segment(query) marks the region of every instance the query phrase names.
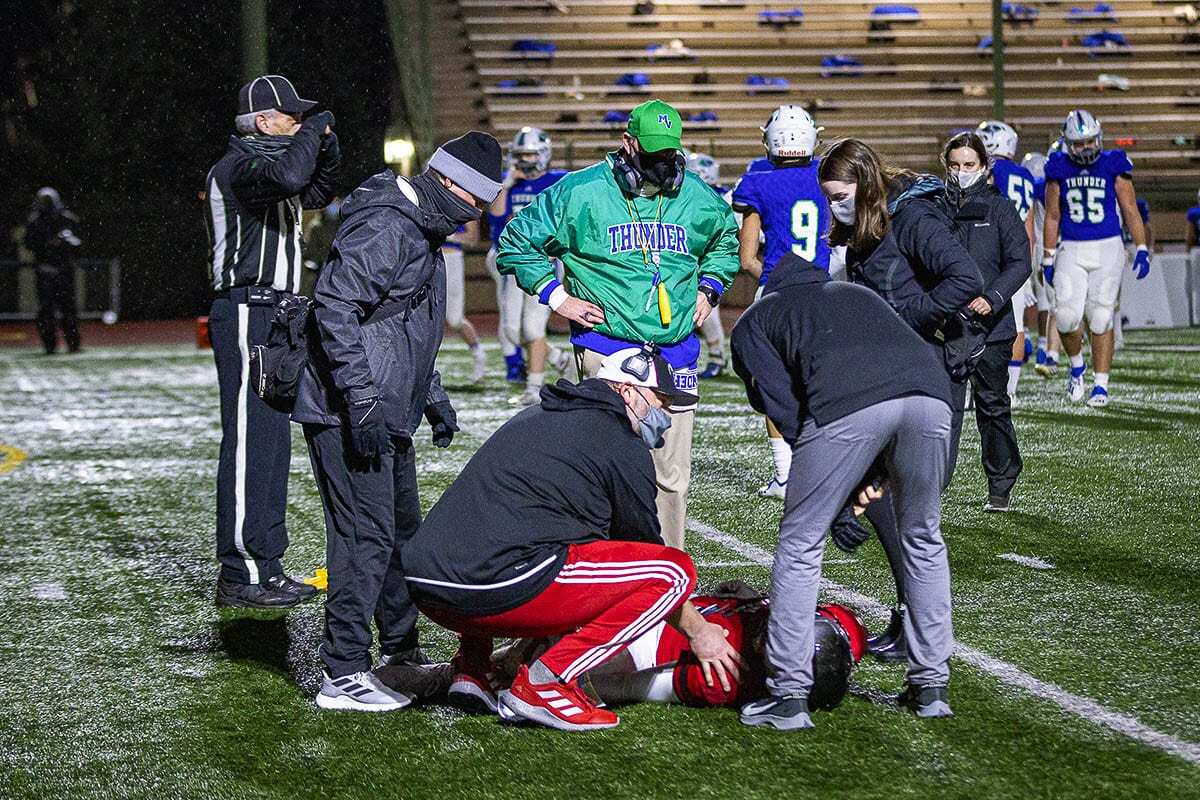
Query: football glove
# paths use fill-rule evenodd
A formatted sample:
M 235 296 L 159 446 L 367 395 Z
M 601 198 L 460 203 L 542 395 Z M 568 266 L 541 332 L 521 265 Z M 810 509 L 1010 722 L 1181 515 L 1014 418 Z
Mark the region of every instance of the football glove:
M 1135 257 L 1131 267 L 1138 281 L 1144 280 L 1148 275 L 1150 271 L 1150 254 L 1148 250 L 1144 245 L 1137 249 Z
M 1041 265 L 1043 277 L 1046 285 L 1053 286 L 1055 258 L 1055 254 L 1051 252 L 1043 255 Z

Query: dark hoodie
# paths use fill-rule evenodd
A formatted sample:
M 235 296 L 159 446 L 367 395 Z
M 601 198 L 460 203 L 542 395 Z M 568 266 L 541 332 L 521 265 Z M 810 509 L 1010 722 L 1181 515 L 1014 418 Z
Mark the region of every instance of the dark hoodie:
M 948 318 L 982 293 L 983 285 L 978 268 L 959 240 L 950 222 L 934 203 L 944 190 L 942 182 L 934 176 L 922 175 L 915 178 L 898 178 L 889 188 L 888 212 L 891 216 L 891 230 L 870 253 L 847 251 L 847 272 L 852 281 L 867 286 L 886 300 L 911 327 L 927 339 L 932 340 Z
M 950 379 L 933 349 L 908 327 L 878 295 L 863 287 L 831 280 L 826 272 L 793 254 L 786 254 L 772 272 L 761 299 L 748 308 L 736 324 L 731 337 L 734 370 L 745 383 L 751 406 L 769 417 L 789 443 L 795 443 L 807 417 L 821 426 L 873 405 L 907 395 L 926 395 L 950 404 Z
M 436 202 L 405 180 L 402 188 L 393 172 L 387 170 L 368 179 L 348 196 L 341 208 L 341 221 L 327 260 L 315 285 L 313 312 L 308 333 L 309 362 L 299 388 L 292 419 L 297 422 L 338 425 L 349 401 L 379 396 L 391 435 L 411 438 L 427 405 L 445 397 L 433 368 L 442 337 L 445 309 L 445 270 L 440 248 L 446 236 L 456 228 L 436 207 Z
M 505 423 L 483 444 L 429 512 L 416 535 L 403 547 L 403 567 L 413 599 L 473 617 L 508 611 L 534 598 L 552 582 L 566 560 L 568 546 L 604 539 L 662 543 L 656 511 L 655 473 L 649 449 L 632 429 L 620 396 L 601 380 L 589 379 L 576 385 L 563 381 L 542 390 L 542 404 L 527 408 Z

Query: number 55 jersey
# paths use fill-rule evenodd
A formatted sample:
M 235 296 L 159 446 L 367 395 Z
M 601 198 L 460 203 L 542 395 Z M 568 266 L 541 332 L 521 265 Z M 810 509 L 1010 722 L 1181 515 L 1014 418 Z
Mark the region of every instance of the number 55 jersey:
M 1045 168 L 1046 180 L 1059 182 L 1059 203 L 1061 215 L 1061 240 L 1066 241 L 1092 241 L 1122 236 L 1122 227 L 1116 198 L 1116 185 L 1118 177 L 1130 174 L 1134 168 L 1130 159 L 1123 150 L 1105 150 L 1093 164 L 1085 165 L 1074 164 L 1064 152 L 1057 152 L 1050 155 Z
M 732 205 L 736 212 L 754 211 L 760 216 L 765 242 L 762 274 L 759 285 L 765 285 L 774 266 L 786 253 L 792 252 L 828 271 L 831 250 L 825 238 L 830 226 L 830 211 L 817 179 L 818 159 L 813 158 L 809 164 L 772 166 L 768 169 L 751 171 L 743 175 L 733 190 Z

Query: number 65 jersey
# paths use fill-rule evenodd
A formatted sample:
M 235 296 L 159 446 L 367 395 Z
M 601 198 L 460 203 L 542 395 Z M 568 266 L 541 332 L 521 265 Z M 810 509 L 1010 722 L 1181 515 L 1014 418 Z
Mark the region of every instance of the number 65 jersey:
M 732 204 L 735 211 L 741 213 L 751 210 L 759 214 L 766 243 L 763 254 L 763 270 L 759 285 L 765 285 L 772 269 L 783 255 L 792 252 L 828 271 L 831 252 L 826 238 L 830 225 L 829 206 L 820 188 L 817 176 L 818 160 L 814 158 L 808 165 L 772 166 L 768 169 L 751 171 L 744 174 L 733 189 Z
M 1046 181 L 1058 181 L 1061 218 L 1061 237 L 1063 241 L 1091 241 L 1122 236 L 1122 226 L 1117 204 L 1116 187 L 1117 178 L 1132 173 L 1133 163 L 1123 150 L 1106 150 L 1090 165 L 1082 166 L 1071 161 L 1065 153 L 1057 152 L 1050 155 L 1045 167 Z

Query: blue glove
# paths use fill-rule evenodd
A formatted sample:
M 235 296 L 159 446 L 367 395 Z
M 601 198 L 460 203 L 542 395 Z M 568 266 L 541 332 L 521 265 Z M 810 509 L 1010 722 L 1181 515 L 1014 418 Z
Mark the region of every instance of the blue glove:
M 1051 255 L 1044 256 L 1041 263 L 1044 280 L 1047 285 L 1053 286 L 1055 257 L 1052 253 Z
M 1143 247 L 1138 247 L 1132 266 L 1132 270 L 1135 275 L 1137 280 L 1141 281 L 1147 277 L 1150 271 L 1150 254 L 1147 248 Z

